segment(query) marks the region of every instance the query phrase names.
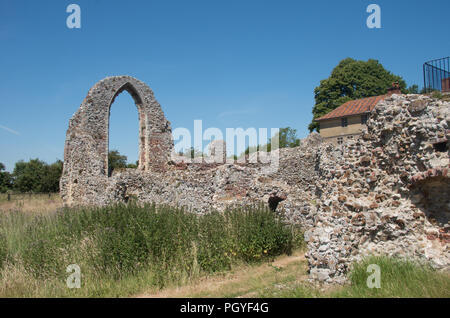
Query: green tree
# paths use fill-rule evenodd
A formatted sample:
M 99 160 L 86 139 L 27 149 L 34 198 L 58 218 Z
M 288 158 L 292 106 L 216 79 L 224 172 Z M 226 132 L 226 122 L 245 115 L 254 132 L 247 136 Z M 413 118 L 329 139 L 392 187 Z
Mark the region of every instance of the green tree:
M 264 149 L 264 146 L 266 147 L 266 151 L 269 152 L 272 150 L 278 149 L 272 145 L 274 140 L 279 139 L 278 145 L 279 144 L 278 148 L 282 148 L 296 147 L 300 145 L 300 140 L 297 136 L 297 130 L 290 127 L 286 127 L 284 128 L 280 128 L 278 133 L 269 140 L 267 144 L 263 146 L 261 145 L 249 147 L 244 151 L 245 155 Z
M 59 192 L 59 182 L 62 174 L 63 168 L 63 163 L 61 160 L 57 160 L 57 161 L 51 164 L 46 166 L 46 173 L 42 181 L 43 185 L 43 192 L 50 192 L 54 193 L 55 192 Z
M 127 163 L 127 156 L 123 155 L 122 156 L 118 150 L 110 150 L 108 154 L 108 165 L 109 175 L 111 175 L 114 170 L 119 169 L 131 168 L 135 169 L 138 168 L 139 164 L 139 160 L 138 160 L 134 163 Z
M 367 61 L 360 61 L 350 58 L 346 58 L 339 63 L 333 70 L 329 78 L 322 80 L 319 86 L 315 88 L 314 92 L 315 96 L 315 104 L 312 111 L 313 115 L 313 119 L 308 127 L 310 131 L 319 130 L 319 124 L 314 120 L 326 114 L 348 101 L 373 96 L 382 95 L 387 93 L 387 89 L 391 86 L 393 82 L 398 82 L 403 93 L 407 93 L 405 81 L 399 76 L 393 74 L 387 70 L 376 60 L 370 59 Z
M 415 84 L 407 88 L 407 94 L 419 94 L 419 86 Z
M 127 167 L 127 156 L 123 155 L 120 154 L 118 150 L 110 150 L 108 154 L 108 168 L 110 176 L 112 172 L 112 171 L 116 169 L 123 169 Z
M 35 192 L 40 193 L 59 192 L 59 181 L 61 177 L 63 166 L 63 162 L 59 160 L 50 165 L 36 158 L 37 159 L 32 159 L 28 162 L 20 161 L 16 162 L 13 174 L 13 187 L 16 191 L 23 192 Z
M 134 163 L 129 163 L 127 164 L 127 168 L 131 168 L 135 169 L 138 168 L 139 164 L 139 160 L 138 160 Z
M 10 173 L 6 171 L 5 170 L 5 165 L 2 163 L 0 163 L 0 193 L 4 193 L 8 191 L 8 190 L 12 188 L 12 177 Z
M 46 163 L 36 158 L 37 159 L 32 159 L 28 162 L 24 162 L 23 160 L 16 162 L 15 167 L 13 172 L 14 182 L 14 190 L 21 192 L 43 192 L 42 181 L 45 176 L 45 170 Z
M 277 138 L 279 138 L 279 148 L 289 148 L 296 147 L 300 145 L 300 140 L 297 136 L 297 130 L 290 127 L 286 127 L 284 128 L 280 128 L 279 132 L 273 137 L 272 136 L 271 145 L 271 149 L 275 149 L 277 148 L 273 148 L 273 141 Z

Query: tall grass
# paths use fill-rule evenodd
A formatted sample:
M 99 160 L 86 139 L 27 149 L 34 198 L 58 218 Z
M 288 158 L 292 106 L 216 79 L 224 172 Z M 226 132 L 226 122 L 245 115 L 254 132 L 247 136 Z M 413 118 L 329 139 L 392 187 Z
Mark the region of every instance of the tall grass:
M 7 243 L 6 238 L 4 234 L 0 233 L 0 268 L 2 268 L 4 263 L 5 263 L 7 256 L 7 251 L 8 253 L 7 247 Z
M 285 224 L 269 210 L 263 207 L 243 208 L 220 213 L 214 212 L 201 216 L 179 209 L 165 206 L 147 205 L 142 206 L 132 203 L 101 208 L 82 208 L 74 210 L 66 210 L 48 215 L 33 216 L 16 212 L 4 214 L 0 218 L 0 296 L 123 296 L 149 284 L 161 288 L 169 284 L 181 284 L 205 274 L 229 270 L 234 264 L 258 262 L 285 253 L 289 254 L 300 240 L 301 234 L 299 230 Z M 80 265 L 82 276 L 82 289 L 68 289 L 65 284 L 67 276 L 66 267 L 70 264 Z
M 320 297 L 343 298 L 450 298 L 450 276 L 448 272 L 440 272 L 427 265 L 415 261 L 385 256 L 372 256 L 352 265 L 352 269 L 348 275 L 349 283 L 342 287 L 330 286 L 324 289 L 320 289 L 304 282 L 287 288 L 281 291 L 271 288 L 260 293 L 260 297 L 314 298 Z M 375 287 L 371 288 L 367 285 L 367 280 L 372 273 L 372 271 L 367 272 L 368 266 L 372 264 L 378 265 L 380 269 L 380 288 Z
M 450 297 L 450 274 L 436 271 L 428 265 L 419 263 L 415 261 L 383 256 L 373 256 L 355 264 L 349 276 L 351 285 L 334 293 L 333 297 L 400 297 L 404 298 L 415 297 Z M 367 269 L 370 264 L 377 264 L 380 268 L 380 288 L 368 288 L 367 283 L 368 276 Z

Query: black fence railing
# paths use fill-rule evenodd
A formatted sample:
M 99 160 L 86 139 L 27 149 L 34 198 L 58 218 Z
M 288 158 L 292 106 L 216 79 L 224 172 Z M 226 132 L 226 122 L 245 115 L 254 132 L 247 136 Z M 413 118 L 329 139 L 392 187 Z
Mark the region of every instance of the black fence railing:
M 423 67 L 424 81 L 424 88 L 425 92 L 430 92 L 436 90 L 443 92 L 450 92 L 450 57 L 443 58 L 434 60 L 424 63 Z

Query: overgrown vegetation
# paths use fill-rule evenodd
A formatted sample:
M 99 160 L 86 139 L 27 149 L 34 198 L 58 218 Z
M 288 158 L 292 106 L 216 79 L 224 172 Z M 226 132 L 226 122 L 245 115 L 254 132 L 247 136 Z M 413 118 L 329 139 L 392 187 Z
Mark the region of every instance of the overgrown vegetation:
M 245 208 L 227 211 L 223 213 L 215 212 L 201 216 L 183 210 L 163 206 L 130 204 L 99 208 L 87 208 L 75 210 L 67 210 L 49 215 L 34 216 L 17 212 L 6 213 L 0 217 L 0 258 L 2 266 L 0 277 L 0 296 L 124 296 L 137 292 L 144 287 L 154 286 L 161 288 L 169 284 L 182 284 L 202 275 L 229 270 L 233 265 L 259 262 L 284 253 L 288 254 L 302 242 L 300 230 L 286 224 L 271 211 L 263 207 Z M 68 289 L 66 285 L 66 267 L 70 264 L 79 264 L 82 274 L 82 289 Z
M 338 297 L 450 297 L 450 276 L 444 273 L 438 272 L 428 265 L 418 263 L 413 261 L 394 258 L 392 257 L 381 256 L 379 257 L 370 257 L 361 262 L 355 264 L 350 275 L 351 286 L 339 291 L 335 292 L 333 296 Z M 380 288 L 367 288 L 367 278 L 371 274 L 367 273 L 367 269 L 370 264 L 375 264 L 380 267 L 381 281 Z
M 53 213 L 34 214 L 18 212 L 3 213 L 0 217 L 0 297 L 78 297 L 131 296 L 170 287 L 167 292 L 163 291 L 161 295 L 170 295 L 170 290 L 175 291 L 174 286 L 192 286 L 184 289 L 187 296 L 218 297 L 450 297 L 450 275 L 415 262 L 385 257 L 372 257 L 354 265 L 349 275 L 349 284 L 343 287 L 319 289 L 307 282 L 307 263 L 298 248 L 304 247 L 303 236 L 299 228 L 285 224 L 282 219 L 263 207 L 235 209 L 222 213 L 215 212 L 201 216 L 183 210 L 164 206 L 148 205 L 141 206 L 131 203 L 102 208 L 71 209 Z M 81 269 L 81 289 L 69 289 L 66 285 L 67 274 L 66 269 L 69 264 L 78 264 Z M 368 264 L 377 264 L 381 271 L 381 288 L 367 288 Z M 214 289 L 207 283 L 197 284 L 199 277 L 211 276 L 212 285 L 222 274 L 236 272 L 236 279 L 223 281 Z M 294 257 L 282 257 L 271 263 L 278 255 L 289 254 L 296 249 Z

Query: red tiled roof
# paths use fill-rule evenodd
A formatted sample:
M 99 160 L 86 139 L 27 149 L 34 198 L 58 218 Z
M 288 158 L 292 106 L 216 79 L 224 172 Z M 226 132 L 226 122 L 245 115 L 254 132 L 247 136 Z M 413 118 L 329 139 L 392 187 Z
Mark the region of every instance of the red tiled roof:
M 340 106 L 327 114 L 315 120 L 318 121 L 342 117 L 346 116 L 353 115 L 361 114 L 371 112 L 374 108 L 376 104 L 387 97 L 387 95 L 382 95 L 378 96 L 370 97 L 356 100 L 352 100 L 345 103 Z

